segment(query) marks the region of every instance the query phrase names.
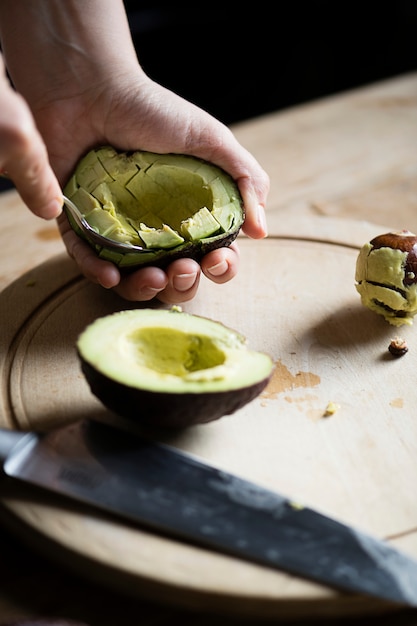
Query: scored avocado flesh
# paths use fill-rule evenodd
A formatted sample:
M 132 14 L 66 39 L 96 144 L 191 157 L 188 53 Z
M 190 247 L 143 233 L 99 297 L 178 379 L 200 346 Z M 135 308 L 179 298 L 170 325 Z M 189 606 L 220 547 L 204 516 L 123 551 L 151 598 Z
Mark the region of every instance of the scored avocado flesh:
M 90 151 L 81 161 L 64 189 L 65 193 L 77 206 L 91 226 L 98 232 L 114 240 L 133 244 L 144 248 L 145 253 L 188 247 L 196 242 L 221 239 L 230 233 L 237 233 L 243 222 L 242 202 L 237 186 L 228 174 L 219 168 L 194 157 L 170 154 L 164 155 L 147 152 L 118 152 L 110 146 Z M 134 253 L 127 252 L 127 258 Z

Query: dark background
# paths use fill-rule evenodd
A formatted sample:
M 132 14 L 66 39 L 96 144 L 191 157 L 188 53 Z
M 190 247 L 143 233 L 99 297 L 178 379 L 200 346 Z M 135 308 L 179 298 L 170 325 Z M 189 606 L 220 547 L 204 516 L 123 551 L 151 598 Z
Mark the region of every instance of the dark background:
M 393 2 L 341 2 L 331 1 L 255 2 L 248 4 L 230 2 L 178 3 L 145 2 L 126 0 L 125 4 L 138 56 L 143 68 L 153 79 L 202 107 L 227 124 L 232 123 L 407 72 L 417 70 L 417 0 L 397 0 Z
M 206 110 L 226 124 L 230 124 L 411 71 L 417 71 L 417 0 L 397 0 L 393 2 L 341 2 L 322 0 L 283 2 L 254 2 L 248 6 L 242 3 L 209 1 L 196 3 L 154 2 L 124 0 L 135 46 L 140 63 L 150 77 Z M 0 181 L 0 190 L 9 184 Z

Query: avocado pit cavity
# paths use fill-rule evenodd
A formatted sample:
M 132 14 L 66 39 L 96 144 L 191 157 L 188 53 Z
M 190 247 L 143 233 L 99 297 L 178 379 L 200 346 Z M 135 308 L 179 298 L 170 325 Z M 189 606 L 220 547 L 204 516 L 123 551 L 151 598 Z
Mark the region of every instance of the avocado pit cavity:
M 134 358 L 142 365 L 157 375 L 184 378 L 190 377 L 196 379 L 196 374 L 200 376 L 200 379 L 226 376 L 217 369 L 223 365 L 226 359 L 224 351 L 218 348 L 209 336 L 189 334 L 175 329 L 153 327 L 134 331 L 126 340 L 134 351 Z

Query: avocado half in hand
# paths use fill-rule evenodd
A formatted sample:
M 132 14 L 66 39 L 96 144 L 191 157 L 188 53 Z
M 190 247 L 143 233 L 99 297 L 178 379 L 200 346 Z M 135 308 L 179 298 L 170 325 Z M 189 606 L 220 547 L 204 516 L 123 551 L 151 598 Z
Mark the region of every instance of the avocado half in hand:
M 143 250 L 121 252 L 89 242 L 101 258 L 111 261 L 121 268 L 135 268 L 151 265 L 163 267 L 177 258 L 190 257 L 198 261 L 209 251 L 216 248 L 230 245 L 238 234 L 244 220 L 243 204 L 237 185 L 227 173 L 213 164 L 187 155 L 159 154 L 143 151 L 119 152 L 109 145 L 88 152 L 80 161 L 65 187 L 64 192 L 74 203 L 94 230 L 113 240 L 140 246 Z M 88 237 L 78 226 L 67 212 L 68 219 L 73 229 L 88 241 Z
M 249 350 L 245 338 L 235 331 L 216 321 L 183 312 L 175 307 L 171 309 L 137 309 L 118 312 L 97 319 L 82 332 L 77 341 L 77 349 L 83 373 L 93 394 L 108 408 L 117 414 L 146 426 L 168 429 L 178 429 L 201 423 L 209 422 L 233 413 L 258 396 L 268 383 L 274 368 L 273 360 L 265 353 Z

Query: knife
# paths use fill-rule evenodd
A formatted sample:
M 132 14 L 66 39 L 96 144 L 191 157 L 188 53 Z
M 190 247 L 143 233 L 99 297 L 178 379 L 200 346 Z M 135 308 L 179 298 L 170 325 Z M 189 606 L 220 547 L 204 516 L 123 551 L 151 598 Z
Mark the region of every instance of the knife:
M 408 606 L 417 607 L 417 561 L 383 541 L 244 479 L 203 462 L 196 457 L 171 446 L 129 433 L 100 422 L 83 420 L 46 433 L 22 432 L 0 429 L 0 460 L 7 476 L 69 497 L 158 532 L 191 543 L 319 582 L 342 591 L 357 592 Z

